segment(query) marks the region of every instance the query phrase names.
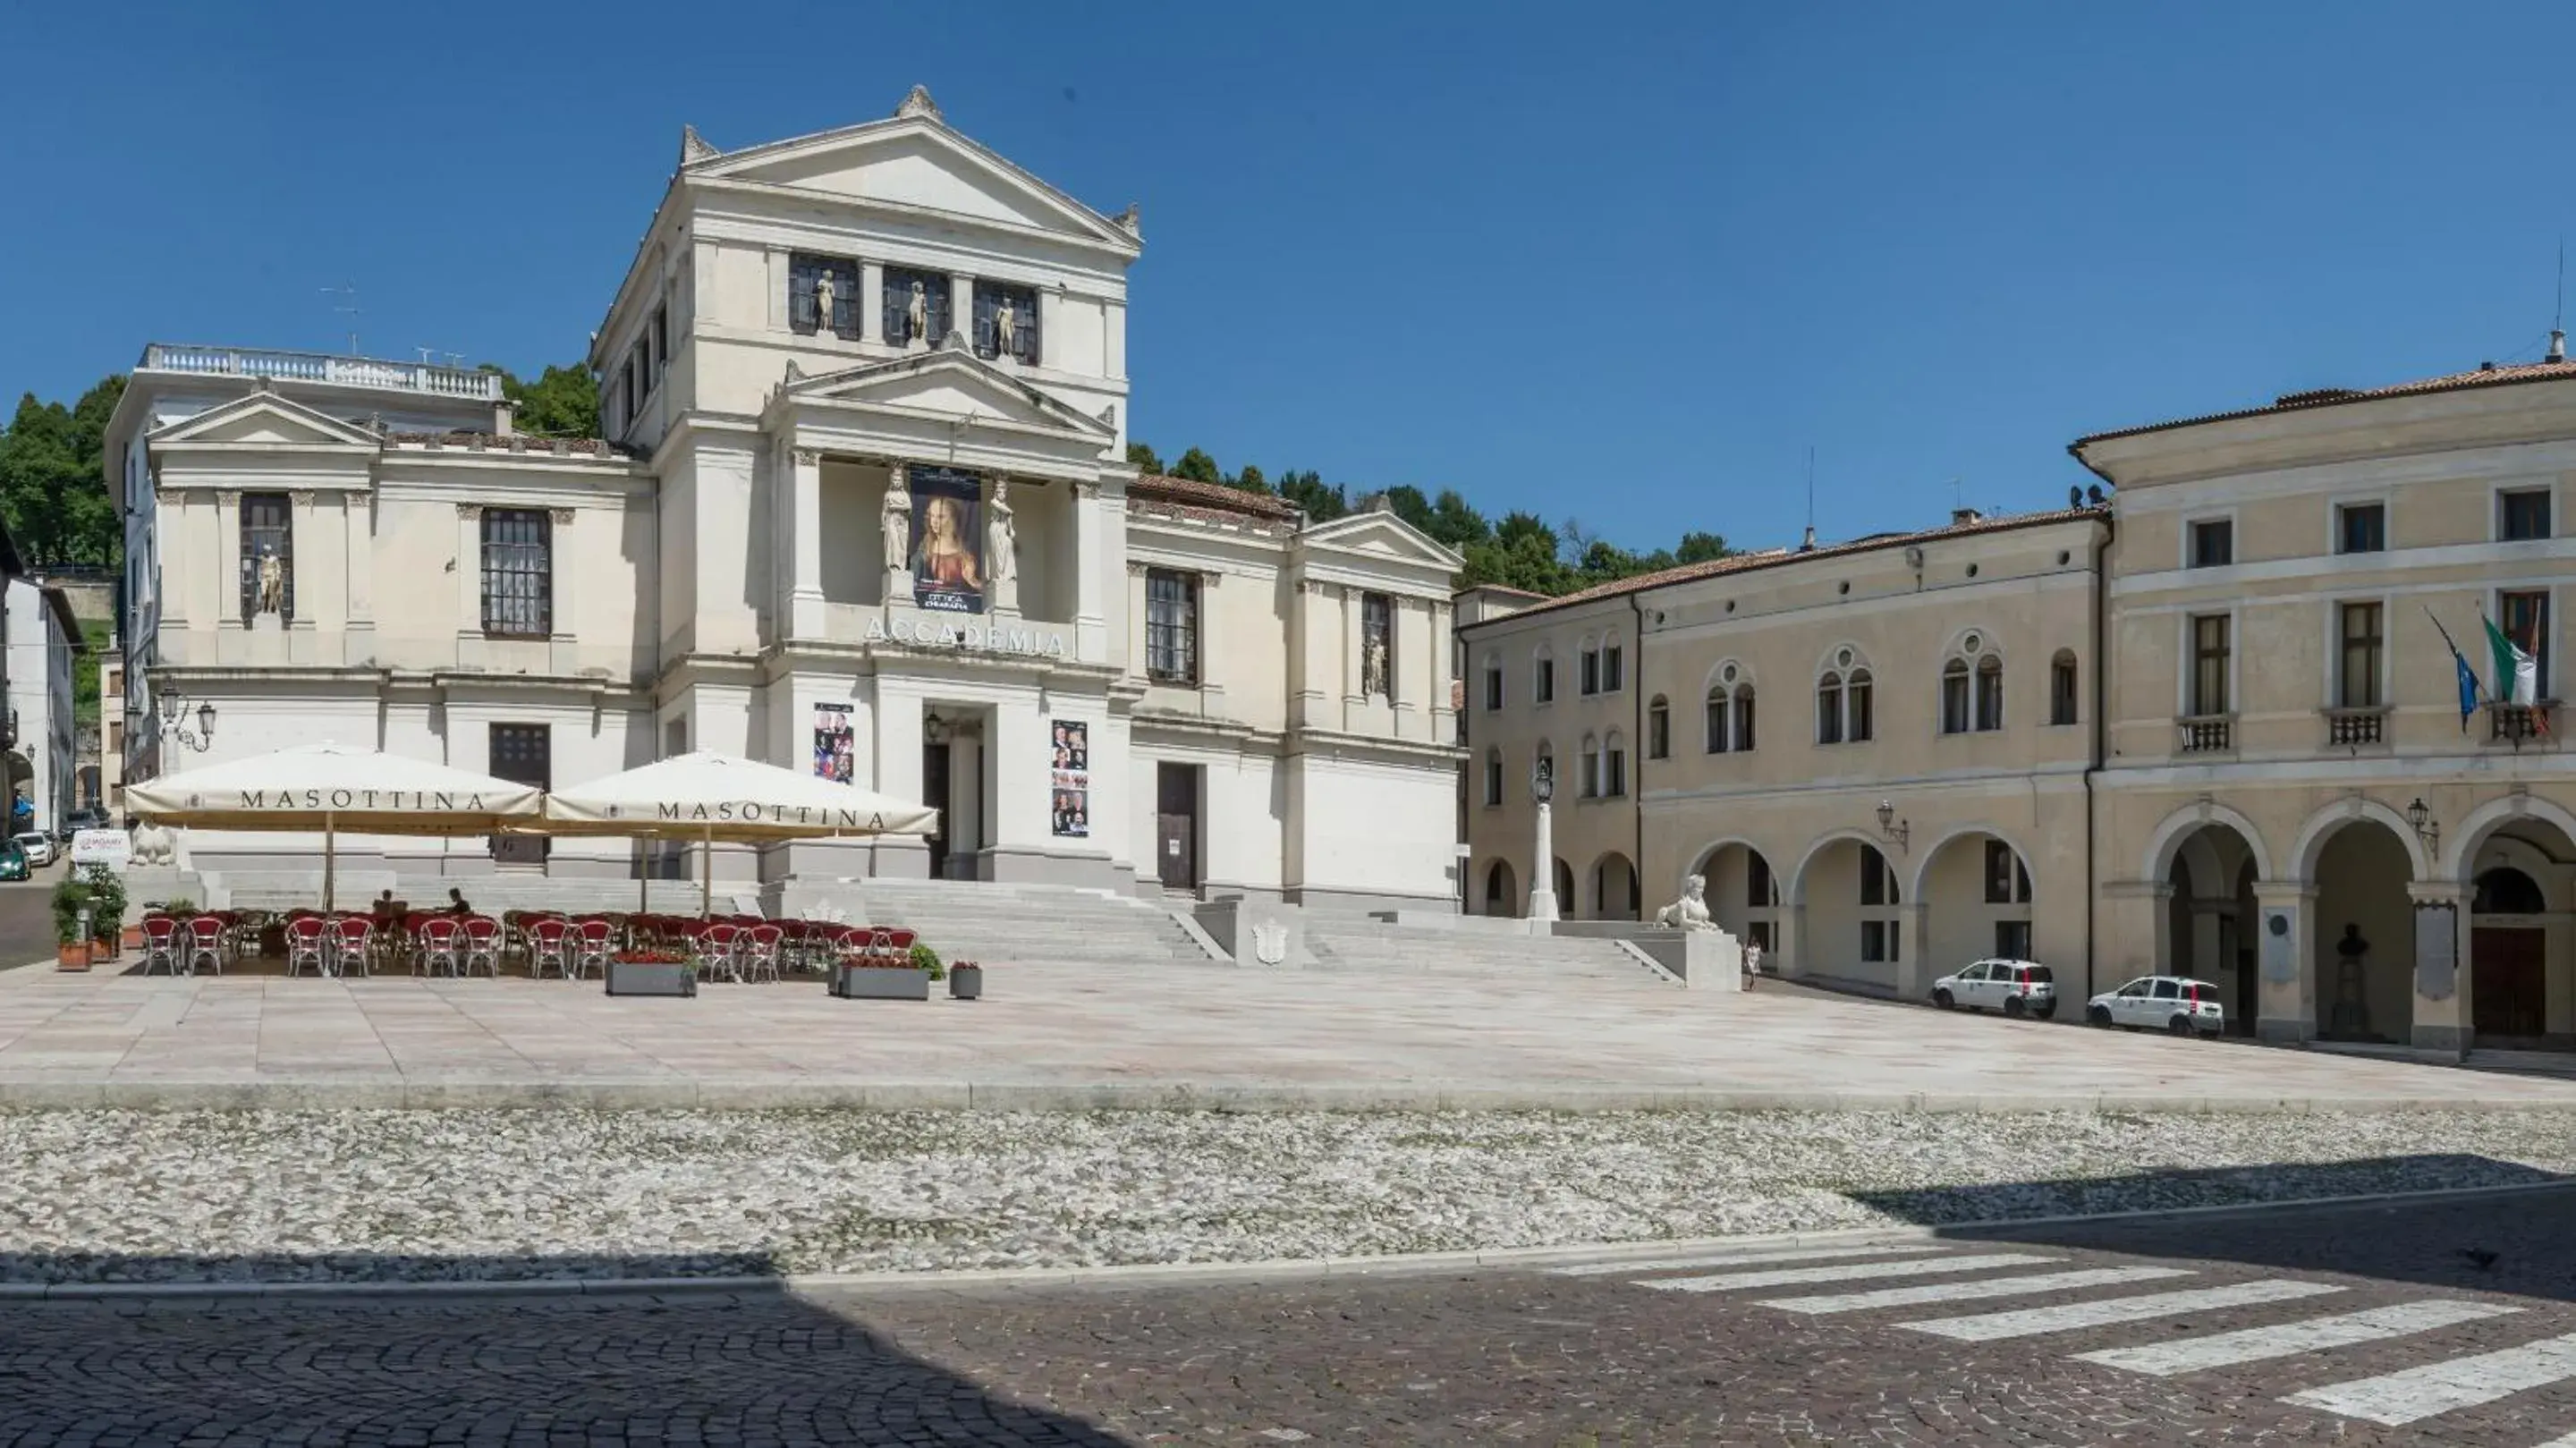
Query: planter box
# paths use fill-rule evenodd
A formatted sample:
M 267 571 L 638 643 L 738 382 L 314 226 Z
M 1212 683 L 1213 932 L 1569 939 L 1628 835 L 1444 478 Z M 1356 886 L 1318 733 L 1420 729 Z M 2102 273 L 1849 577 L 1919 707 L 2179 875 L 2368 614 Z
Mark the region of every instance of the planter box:
M 605 974 L 606 993 L 611 996 L 694 997 L 697 993 L 695 972 L 690 964 L 683 962 L 627 962 L 612 959 L 607 962 Z
M 90 942 L 70 943 L 58 943 L 57 969 L 65 971 L 85 971 L 89 969 L 92 961 Z
M 979 1000 L 983 990 L 983 967 L 974 965 L 951 967 L 949 974 L 949 992 L 952 998 L 963 1000 Z
M 836 970 L 832 983 L 832 994 L 837 998 L 856 999 L 929 1000 L 930 976 L 927 969 L 844 966 Z

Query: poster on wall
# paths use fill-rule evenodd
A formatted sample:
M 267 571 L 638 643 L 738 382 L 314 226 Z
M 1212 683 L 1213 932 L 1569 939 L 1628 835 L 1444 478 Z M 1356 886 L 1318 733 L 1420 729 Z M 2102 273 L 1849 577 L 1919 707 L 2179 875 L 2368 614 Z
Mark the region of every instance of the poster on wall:
M 968 471 L 917 465 L 907 468 L 911 498 L 911 540 L 909 556 L 916 606 L 926 610 L 975 614 L 984 612 L 985 567 L 981 476 Z
M 852 724 L 852 707 L 844 704 L 817 704 L 815 708 L 813 739 L 813 771 L 819 777 L 845 784 L 854 782 L 854 734 Z
M 1056 720 L 1052 722 L 1051 743 L 1052 831 L 1056 837 L 1088 838 L 1088 727 L 1085 721 Z

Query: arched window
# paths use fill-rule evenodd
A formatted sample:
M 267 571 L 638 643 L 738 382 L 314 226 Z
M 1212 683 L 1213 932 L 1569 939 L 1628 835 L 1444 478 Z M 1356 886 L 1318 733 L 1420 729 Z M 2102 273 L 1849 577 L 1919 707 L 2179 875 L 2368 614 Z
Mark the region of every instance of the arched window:
M 1623 734 L 1615 730 L 1606 737 L 1602 758 L 1602 783 L 1601 794 L 1606 797 L 1624 797 L 1627 793 L 1627 752 Z
M 1586 734 L 1580 743 L 1578 789 L 1581 798 L 1598 798 L 1602 792 L 1601 757 L 1598 742 L 1594 736 Z
M 1901 960 L 1901 917 L 1891 911 L 1901 903 L 1896 873 L 1879 850 L 1867 844 L 1859 846 L 1860 861 L 1858 903 L 1865 913 L 1861 920 L 1861 960 L 1874 963 L 1895 963 Z
M 1828 671 L 1819 678 L 1816 696 L 1816 743 L 1823 745 L 1838 744 L 1844 739 L 1844 705 L 1843 678 L 1839 673 Z
M 1600 668 L 1600 691 L 1604 693 L 1621 692 L 1624 688 L 1624 649 L 1621 637 L 1615 630 L 1606 634 L 1602 646 Z
M 1865 742 L 1874 738 L 1874 717 L 1872 703 L 1872 682 L 1869 669 L 1855 667 L 1846 677 L 1844 688 L 1846 721 L 1844 735 L 1847 742 Z
M 1554 661 L 1550 650 L 1544 644 L 1534 654 L 1532 670 L 1532 703 L 1543 705 L 1553 702 L 1555 687 Z
M 1755 746 L 1755 688 L 1749 680 L 1737 685 L 1732 702 L 1734 733 L 1734 749 L 1739 752 L 1751 751 Z
M 1731 690 L 1724 684 L 1712 684 L 1707 692 L 1705 708 L 1705 752 L 1712 754 L 1726 752 L 1731 748 Z
M 2476 889 L 2472 907 L 2472 914 L 2535 915 L 2545 913 L 2546 907 L 2540 886 L 2524 870 L 2500 865 L 2476 876 Z
M 1596 639 L 1586 635 L 1579 644 L 1578 691 L 1580 695 L 1591 696 L 1601 691 L 1601 654 Z
M 2000 730 L 2003 726 L 2004 710 L 2003 669 L 1999 656 L 1988 654 L 1979 661 L 1976 671 L 1975 700 L 1975 727 L 1980 732 Z
M 1489 746 L 1484 758 L 1484 803 L 1488 806 L 1498 806 L 1503 803 L 1504 783 L 1504 761 L 1502 752 L 1498 746 Z
M 2071 649 L 2059 649 L 2052 659 L 2050 681 L 2050 712 L 2049 721 L 2052 726 L 2069 726 L 2078 723 L 2078 667 L 2075 655 Z
M 1970 673 L 1965 659 L 1952 658 L 1944 666 L 1940 688 L 1941 733 L 1960 734 L 1968 731 L 1971 718 L 1970 703 Z
M 1505 703 L 1505 688 L 1503 667 L 1499 658 L 1489 654 L 1484 661 L 1484 707 L 1488 712 L 1501 710 Z
M 1670 755 L 1670 713 L 1667 698 L 1657 694 L 1650 702 L 1647 713 L 1647 758 L 1653 760 L 1667 759 Z
M 1512 876 L 1508 864 L 1499 859 L 1492 862 L 1487 873 L 1485 885 L 1485 913 L 1490 916 L 1508 916 L 1513 913 L 1514 893 Z

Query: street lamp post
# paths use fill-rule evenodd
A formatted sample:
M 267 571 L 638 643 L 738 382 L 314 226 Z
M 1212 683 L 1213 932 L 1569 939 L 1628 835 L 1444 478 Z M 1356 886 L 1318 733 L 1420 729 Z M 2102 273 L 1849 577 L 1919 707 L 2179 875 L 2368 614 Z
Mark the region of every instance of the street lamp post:
M 1553 791 L 1552 760 L 1542 756 L 1534 765 L 1531 778 L 1532 797 L 1535 803 L 1535 859 L 1528 915 L 1532 921 L 1553 922 L 1559 918 L 1559 903 L 1554 890 L 1551 804 Z

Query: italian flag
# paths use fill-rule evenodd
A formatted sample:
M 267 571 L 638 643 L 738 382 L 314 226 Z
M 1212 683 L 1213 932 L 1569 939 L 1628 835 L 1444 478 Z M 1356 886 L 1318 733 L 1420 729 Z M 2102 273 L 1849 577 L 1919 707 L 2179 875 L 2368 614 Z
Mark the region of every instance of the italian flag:
M 2492 654 L 2494 682 L 2492 692 L 2496 702 L 2527 705 L 2537 702 L 2537 666 L 2533 655 L 2512 641 L 2493 621 L 2482 616 Z

